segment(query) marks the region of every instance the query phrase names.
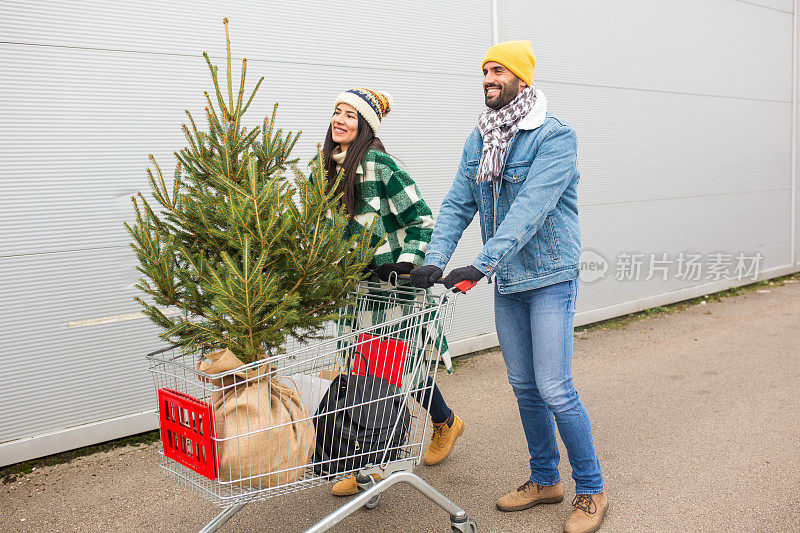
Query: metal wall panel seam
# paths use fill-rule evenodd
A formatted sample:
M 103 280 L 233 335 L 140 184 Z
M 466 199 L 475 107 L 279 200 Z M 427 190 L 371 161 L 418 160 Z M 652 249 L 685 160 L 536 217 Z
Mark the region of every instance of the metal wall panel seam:
M 127 313 L 95 318 L 70 321 L 66 324 L 68 328 L 93 327 L 113 323 L 144 319 L 149 317 L 142 312 L 134 312 L 132 313 Z M 161 309 L 162 314 L 166 316 L 171 316 L 178 312 L 174 309 Z
M 355 65 L 344 63 L 326 63 L 297 60 L 281 60 L 246 57 L 249 63 L 263 63 L 296 65 L 337 68 L 345 68 L 353 70 L 367 70 L 374 71 L 445 75 L 449 77 L 455 77 L 472 78 L 472 75 L 456 72 L 437 70 L 425 70 Z M 198 54 L 146 51 L 141 51 L 125 49 L 85 47 L 66 45 L 56 45 L 26 42 L 0 41 L 0 45 L 10 45 L 55 48 L 77 50 L 161 56 L 195 58 L 203 57 Z M 208 55 L 213 62 L 220 63 L 226 61 L 226 56 Z M 241 62 L 245 57 L 238 57 L 232 56 L 232 61 Z
M 668 94 L 729 99 L 737 100 L 776 103 L 791 103 L 791 99 L 771 99 L 742 96 L 682 91 L 651 88 L 645 88 L 617 85 L 590 83 L 573 82 L 537 77 L 536 82 L 541 82 L 551 85 L 563 85 L 592 88 L 596 88 L 624 90 L 648 93 Z
M 59 254 L 66 253 L 87 252 L 114 249 L 125 249 L 129 248 L 129 244 L 121 244 L 119 245 L 114 245 L 92 248 L 69 249 L 48 251 L 27 253 L 14 254 L 0 255 L 0 260 L 8 258 L 28 257 L 46 255 Z
M 732 1 L 746 4 L 754 6 L 781 12 L 786 13 L 792 13 L 792 11 L 787 10 L 762 4 L 757 2 L 745 0 L 730 0 Z
M 302 61 L 298 60 L 281 60 L 261 59 L 248 57 L 248 62 L 253 63 L 259 62 L 264 63 L 294 65 L 333 68 L 346 68 L 352 70 L 363 70 L 381 72 L 399 72 L 417 74 L 440 75 L 451 77 L 470 79 L 475 76 L 459 72 L 436 71 L 373 66 L 364 66 Z M 579 86 L 608 88 L 625 90 L 701 96 L 706 96 L 744 100 L 790 103 L 792 99 L 769 99 L 722 94 L 635 87 L 621 85 L 590 83 L 570 82 L 538 76 L 536 81 L 552 84 L 565 84 Z M 113 49 L 41 44 L 4 41 L 0 41 L 0 45 L 9 45 L 58 48 L 73 50 L 135 54 L 154 56 L 181 57 L 197 59 L 199 55 L 190 54 Z M 210 56 L 212 60 L 219 62 L 225 61 L 225 57 L 217 56 Z M 232 60 L 239 61 L 243 59 L 233 57 Z
M 506 9 L 505 0 L 490 0 L 490 21 L 491 25 L 492 45 L 506 40 L 505 33 L 506 35 L 505 29 Z
M 686 200 L 706 198 L 719 198 L 731 196 L 748 195 L 754 193 L 760 193 L 783 192 L 790 189 L 787 187 L 779 187 L 781 188 L 758 189 L 754 189 L 747 191 L 724 192 L 720 193 L 673 197 L 642 198 L 634 200 L 609 201 L 605 202 L 578 201 L 578 207 L 593 207 L 600 206 L 633 204 L 637 205 L 648 202 L 658 202 L 666 200 Z

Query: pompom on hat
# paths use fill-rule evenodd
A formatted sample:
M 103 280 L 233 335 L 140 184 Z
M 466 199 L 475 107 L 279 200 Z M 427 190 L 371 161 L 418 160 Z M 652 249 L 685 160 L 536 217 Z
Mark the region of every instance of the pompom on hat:
M 518 40 L 520 41 L 508 41 L 499 43 L 489 48 L 482 62 L 482 69 L 488 61 L 494 61 L 501 64 L 507 68 L 529 86 L 531 86 L 534 78 L 535 58 L 530 41 Z
M 354 88 L 345 91 L 338 95 L 334 104 L 334 108 L 340 103 L 345 103 L 350 105 L 356 109 L 365 119 L 372 129 L 376 136 L 380 128 L 382 119 L 390 112 L 393 104 L 393 99 L 390 93 L 364 88 Z

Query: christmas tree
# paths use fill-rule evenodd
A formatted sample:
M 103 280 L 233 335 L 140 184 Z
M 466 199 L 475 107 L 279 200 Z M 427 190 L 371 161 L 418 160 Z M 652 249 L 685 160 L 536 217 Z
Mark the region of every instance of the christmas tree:
M 371 226 L 356 238 L 341 239 L 349 219 L 335 192 L 336 184 L 328 188 L 321 156 L 312 164 L 313 180 L 308 180 L 290 157 L 299 135 L 274 128 L 277 104 L 262 126 L 248 129 L 242 120 L 264 78 L 260 79 L 245 100 L 246 59 L 243 59 L 238 93 L 234 99 L 228 22 L 225 18 L 227 53 L 227 95 L 220 88 L 217 67 L 203 54 L 211 74 L 215 98 L 205 92 L 207 131 L 201 131 L 188 110 L 189 125 L 182 126 L 188 145 L 174 154 L 177 162 L 172 183 L 168 183 L 153 155 L 149 155 L 153 168 L 147 171 L 152 190 L 150 201 L 141 192 L 132 198 L 136 220 L 132 225 L 126 223 L 142 276 L 137 286 L 147 297 L 135 299 L 148 317 L 162 329 L 161 338 L 190 350 L 229 348 L 245 363 L 278 353 L 288 336 L 304 341 L 319 337 L 325 323 L 335 317 L 339 308 L 349 303 L 351 295 L 376 250 L 370 246 Z

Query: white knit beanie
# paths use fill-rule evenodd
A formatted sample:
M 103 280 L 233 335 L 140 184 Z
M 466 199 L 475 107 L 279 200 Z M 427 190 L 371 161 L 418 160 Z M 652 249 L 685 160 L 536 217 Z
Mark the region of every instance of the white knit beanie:
M 338 95 L 334 104 L 334 108 L 340 103 L 346 103 L 353 107 L 362 115 L 373 130 L 374 134 L 377 135 L 383 118 L 390 112 L 393 104 L 393 98 L 389 93 L 363 88 L 354 88 L 345 91 Z

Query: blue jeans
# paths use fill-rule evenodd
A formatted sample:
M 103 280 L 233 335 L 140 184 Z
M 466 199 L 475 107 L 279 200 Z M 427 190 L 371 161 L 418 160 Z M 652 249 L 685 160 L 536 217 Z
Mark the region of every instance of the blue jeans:
M 604 491 L 602 475 L 593 440 L 589 416 L 573 385 L 572 370 L 574 314 L 578 288 L 578 278 L 526 291 L 508 294 L 494 293 L 496 328 L 510 383 L 516 396 L 530 455 L 531 482 L 541 485 L 552 485 L 560 481 L 558 466 L 560 457 L 556 442 L 555 427 L 556 424 L 568 455 L 577 494 L 596 494 Z
M 434 423 L 442 423 L 448 421 L 452 411 L 447 405 L 438 387 L 430 376 L 428 376 L 426 383 L 418 389 L 411 393 L 413 396 L 422 407 L 429 409 L 429 413 Z M 430 406 L 427 405 L 430 400 Z

